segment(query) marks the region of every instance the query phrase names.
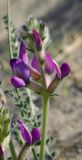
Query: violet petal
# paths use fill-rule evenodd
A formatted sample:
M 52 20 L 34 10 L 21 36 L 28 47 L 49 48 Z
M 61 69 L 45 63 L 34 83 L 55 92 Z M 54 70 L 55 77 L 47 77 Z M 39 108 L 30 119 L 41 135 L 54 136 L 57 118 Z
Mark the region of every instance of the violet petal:
M 44 69 L 45 67 L 45 72 L 49 73 L 53 73 L 53 72 L 55 69 L 56 73 L 61 80 L 61 71 L 59 66 L 55 60 L 55 58 L 54 60 L 49 52 L 47 52 L 45 56 L 45 64 Z
M 12 68 L 13 70 L 16 63 L 17 59 L 12 59 L 10 60 L 10 64 Z
M 21 132 L 21 134 L 24 140 L 30 145 L 32 144 L 32 138 L 31 133 L 24 123 L 19 120 L 18 121 L 18 125 Z
M 25 85 L 25 84 L 24 80 L 16 76 L 13 76 L 11 79 L 11 83 L 12 83 L 14 87 L 19 88 L 26 86 Z
M 21 78 L 25 81 L 28 82 L 29 81 L 30 73 L 28 66 L 22 61 L 17 61 L 14 67 L 14 71 L 17 77 Z
M 32 135 L 32 144 L 40 140 L 41 138 L 41 132 L 40 128 L 33 128 L 31 133 Z
M 28 56 L 26 48 L 23 42 L 21 42 L 20 47 L 19 53 L 19 57 L 24 63 L 28 65 Z
M 35 55 L 32 60 L 31 65 L 33 68 L 39 72 L 40 72 L 39 60 L 38 59 Z
M 70 67 L 70 65 L 66 63 L 63 63 L 60 68 L 61 70 L 61 79 L 62 79 L 67 76 L 68 76 L 71 70 Z

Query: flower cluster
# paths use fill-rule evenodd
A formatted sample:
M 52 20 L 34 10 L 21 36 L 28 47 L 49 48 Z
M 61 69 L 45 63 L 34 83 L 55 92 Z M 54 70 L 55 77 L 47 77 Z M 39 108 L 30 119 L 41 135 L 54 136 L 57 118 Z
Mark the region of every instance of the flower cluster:
M 40 78 L 41 80 L 40 62 L 41 63 L 40 61 L 41 59 L 40 55 L 35 54 L 32 59 L 31 64 L 31 65 L 29 64 L 28 53 L 26 49 L 25 43 L 21 42 L 19 51 L 19 55 L 18 59 L 11 59 L 10 62 L 14 75 L 11 79 L 12 84 L 17 88 L 19 88 L 27 86 L 30 84 L 32 78 L 35 81 L 39 80 Z M 65 63 L 64 63 L 59 67 L 58 63 L 56 61 L 51 55 L 52 54 L 47 51 L 45 51 L 44 56 L 42 60 L 44 71 L 45 77 L 47 72 L 47 74 L 51 75 L 53 72 L 56 73 L 55 77 L 57 77 L 53 79 L 57 79 L 59 81 L 63 79 L 64 77 L 68 76 L 70 72 L 70 68 L 69 64 Z M 33 30 L 33 34 L 38 47 L 40 48 L 42 44 L 42 40 L 39 34 L 36 30 Z M 51 88 L 50 89 L 51 83 L 53 86 L 52 82 L 55 83 L 55 80 L 54 80 L 49 84 L 48 89 L 49 91 L 49 88 L 51 92 Z M 36 51 L 37 47 L 36 49 L 35 47 L 35 53 Z M 54 87 L 52 90 L 53 91 L 54 91 Z

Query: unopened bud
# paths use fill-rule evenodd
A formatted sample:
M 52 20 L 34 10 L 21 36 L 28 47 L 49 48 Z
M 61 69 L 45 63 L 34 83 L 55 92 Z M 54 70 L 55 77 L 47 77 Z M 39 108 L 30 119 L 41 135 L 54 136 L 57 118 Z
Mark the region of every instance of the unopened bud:
M 49 42 L 49 33 L 48 28 L 42 21 L 38 21 L 34 16 L 31 16 L 26 23 L 26 24 L 23 25 L 22 29 L 21 33 L 22 31 L 22 35 L 20 32 L 20 36 L 21 35 L 23 40 L 28 44 L 28 48 L 32 51 L 34 52 L 35 50 L 35 41 L 36 43 L 36 48 L 37 50 L 41 50 L 43 48 L 41 47 L 46 48 L 46 46 Z M 36 31 L 37 33 L 35 33 Z M 36 34 L 38 33 L 38 35 Z
M 36 46 L 35 46 L 37 50 L 41 50 L 42 48 L 42 40 L 38 32 L 34 29 L 33 32 L 35 42 Z

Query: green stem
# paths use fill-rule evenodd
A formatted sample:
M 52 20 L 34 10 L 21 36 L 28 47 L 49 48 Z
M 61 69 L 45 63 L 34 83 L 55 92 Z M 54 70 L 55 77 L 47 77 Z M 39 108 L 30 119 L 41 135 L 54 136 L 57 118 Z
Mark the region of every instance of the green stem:
M 17 160 L 17 154 L 15 150 L 14 145 L 12 139 L 10 139 L 9 145 L 11 153 L 13 160 Z
M 32 150 L 34 157 L 35 160 L 38 160 L 37 157 L 36 153 L 34 148 L 32 148 Z
M 44 104 L 43 109 L 43 119 L 42 132 L 42 137 L 40 151 L 40 160 L 44 160 L 45 156 L 46 144 L 47 130 L 47 126 L 48 116 L 49 102 L 49 98 L 46 92 L 44 92 L 43 97 L 43 106 Z
M 42 84 L 44 88 L 43 90 L 47 91 L 46 90 L 46 81 L 44 71 L 43 64 L 40 63 L 40 68 L 42 80 Z
M 10 0 L 7 0 L 7 4 L 8 12 L 8 35 L 9 45 L 9 49 L 11 56 L 12 59 L 13 57 L 12 44 L 11 37 L 11 24 L 10 11 Z
M 49 102 L 49 98 L 47 90 L 46 82 L 45 75 L 44 71 L 43 64 L 40 63 L 40 67 L 42 79 L 43 90 L 42 94 L 43 102 L 43 120 L 42 124 L 43 122 L 42 127 L 42 137 L 40 149 L 40 160 L 44 160 L 45 156 L 46 144 L 47 130 L 47 126 L 48 116 Z

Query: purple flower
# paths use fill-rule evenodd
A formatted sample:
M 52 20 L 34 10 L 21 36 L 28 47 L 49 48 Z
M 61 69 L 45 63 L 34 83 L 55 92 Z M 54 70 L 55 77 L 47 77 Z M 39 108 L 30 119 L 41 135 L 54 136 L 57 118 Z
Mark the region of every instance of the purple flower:
M 11 79 L 11 83 L 17 88 L 19 88 L 23 87 L 27 84 L 29 83 L 29 79 L 31 75 L 32 77 L 37 79 L 40 78 L 40 73 L 31 66 L 31 68 L 28 64 L 28 56 L 24 43 L 21 42 L 19 53 L 19 55 L 18 59 L 12 59 L 10 60 L 10 64 L 12 68 L 14 75 Z
M 59 68 L 59 66 L 55 60 L 55 59 L 52 58 L 51 54 L 47 52 L 45 56 L 45 72 L 49 74 L 53 73 L 54 69 L 56 72 L 56 76 L 61 80 L 65 77 L 69 75 L 70 71 L 71 71 L 70 66 L 68 63 L 62 63 L 62 64 Z
M 67 76 L 70 72 L 70 68 L 69 64 L 65 63 L 62 64 L 60 68 L 59 66 L 54 58 L 52 58 L 51 54 L 48 52 L 46 52 L 44 58 L 45 62 L 44 63 L 44 69 L 45 73 L 51 74 L 55 71 L 57 76 L 58 76 L 59 79 L 62 79 Z M 39 72 L 40 72 L 40 69 L 39 62 L 38 58 L 34 56 L 34 58 L 32 60 L 32 64 L 31 64 L 33 68 Z M 36 41 L 38 45 L 42 43 L 42 40 L 39 34 L 36 30 L 33 30 L 33 33 Z
M 61 80 L 70 74 L 71 70 L 69 64 L 65 63 L 63 63 L 60 68 L 61 72 L 61 79 L 59 78 L 57 74 L 56 75 L 51 82 L 48 87 L 48 91 L 51 93 L 56 89 L 60 81 Z
M 46 52 L 45 55 L 44 69 L 45 73 L 50 74 L 52 74 L 55 70 L 56 74 L 60 80 L 69 75 L 70 71 L 71 71 L 70 66 L 69 64 L 65 63 L 62 64 L 61 67 L 60 67 L 54 58 L 52 58 L 51 54 L 48 52 Z M 33 68 L 39 72 L 40 72 L 40 69 L 39 62 L 38 58 L 34 56 L 32 60 L 32 63 L 31 64 Z
M 40 67 L 38 58 L 35 56 L 34 56 L 32 60 L 31 65 L 37 72 L 40 72 Z
M 42 48 L 42 40 L 38 32 L 34 29 L 33 32 L 34 38 L 36 42 L 37 48 L 40 49 Z
M 34 80 L 37 80 L 41 78 L 40 68 L 40 64 L 39 60 L 37 56 L 34 56 L 32 59 L 31 65 L 29 67 L 28 60 L 28 56 L 25 45 L 21 42 L 20 48 L 19 51 L 19 55 L 18 59 L 12 59 L 10 60 L 10 64 L 12 68 L 14 74 L 12 78 L 11 79 L 11 83 L 17 88 L 26 87 L 24 86 L 31 84 L 28 82 L 31 82 L 30 79 L 31 76 Z M 65 77 L 69 75 L 70 71 L 70 67 L 69 64 L 65 63 L 62 64 L 60 68 L 58 64 L 56 61 L 51 55 L 49 52 L 46 52 L 44 56 L 44 73 L 46 73 L 50 75 L 51 74 L 55 71 L 56 75 L 56 78 L 57 76 L 59 80 L 61 80 Z M 33 30 L 34 37 L 38 45 L 42 45 L 42 41 L 39 34 L 36 30 Z
M 11 78 L 11 82 L 16 88 L 20 88 L 25 86 L 25 84 L 24 80 L 16 76 L 14 76 Z
M 49 52 L 48 52 L 46 53 L 45 54 L 44 60 L 45 59 L 44 65 L 44 69 L 45 73 L 52 74 L 55 70 L 56 72 L 56 73 L 61 80 L 61 71 L 59 66 L 55 60 L 55 58 L 54 60 Z M 32 63 L 31 64 L 33 68 L 39 72 L 40 72 L 40 67 L 38 58 L 34 56 L 32 60 Z
M 41 139 L 41 133 L 40 128 L 34 128 L 33 127 L 32 132 L 30 132 L 26 125 L 22 122 L 19 120 L 18 121 L 18 125 L 22 136 L 25 141 L 26 142 L 30 145 L 34 144 L 35 143 Z
M 61 79 L 61 71 L 59 66 L 54 58 L 53 59 L 51 55 L 48 51 L 45 55 L 45 64 L 44 69 L 45 67 L 45 72 L 49 74 L 53 73 L 55 71 L 59 78 Z
M 21 42 L 19 53 L 19 59 L 21 59 L 27 66 L 28 64 L 28 57 L 27 53 L 26 48 L 23 42 Z
M 26 83 L 30 82 L 29 81 L 30 73 L 28 65 L 28 58 L 27 54 L 26 49 L 23 43 L 21 42 L 20 48 L 19 55 L 18 59 L 12 59 L 10 60 L 10 64 L 14 73 L 14 75 L 11 79 L 11 83 L 17 88 L 24 87 Z
M 33 128 L 31 133 L 32 137 L 32 144 L 33 144 L 41 139 L 41 132 L 40 128 Z

